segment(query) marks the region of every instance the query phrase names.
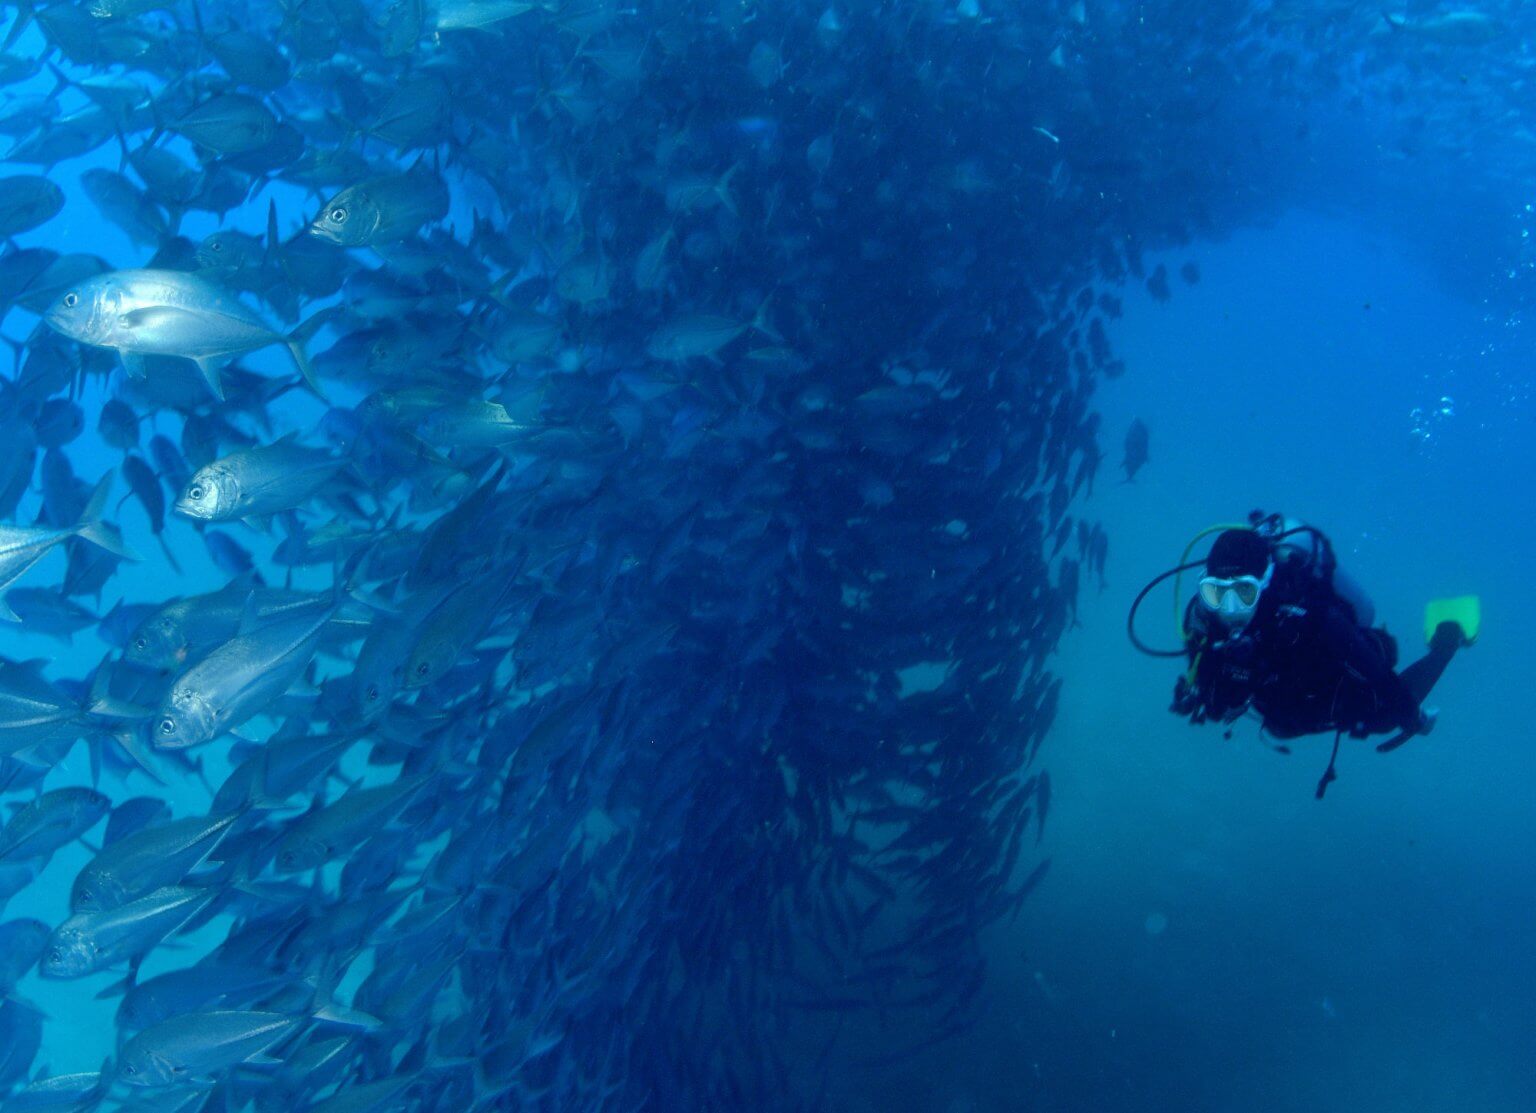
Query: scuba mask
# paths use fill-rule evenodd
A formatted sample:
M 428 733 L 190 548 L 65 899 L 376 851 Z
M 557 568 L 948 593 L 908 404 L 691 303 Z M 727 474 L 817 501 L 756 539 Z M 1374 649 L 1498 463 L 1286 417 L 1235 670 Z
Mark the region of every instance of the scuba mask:
M 1198 595 L 1204 607 L 1228 627 L 1241 628 L 1251 620 L 1263 591 L 1269 584 L 1273 576 L 1274 566 L 1272 560 L 1267 566 L 1262 577 L 1247 575 L 1229 577 L 1203 576 L 1199 582 Z

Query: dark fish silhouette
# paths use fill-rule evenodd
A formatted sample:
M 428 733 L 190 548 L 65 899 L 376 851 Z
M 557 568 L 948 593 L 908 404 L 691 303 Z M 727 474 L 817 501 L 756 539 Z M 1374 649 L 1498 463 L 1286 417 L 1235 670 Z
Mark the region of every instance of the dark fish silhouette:
M 1124 442 L 1124 456 L 1121 464 L 1126 474 L 1125 482 L 1133 482 L 1138 472 L 1149 462 L 1149 431 L 1147 425 L 1140 419 L 1134 419 L 1127 431 Z

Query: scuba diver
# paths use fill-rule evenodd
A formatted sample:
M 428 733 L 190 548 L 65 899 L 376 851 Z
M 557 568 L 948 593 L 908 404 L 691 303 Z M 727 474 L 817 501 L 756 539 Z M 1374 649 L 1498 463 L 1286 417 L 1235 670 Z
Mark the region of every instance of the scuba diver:
M 1374 624 L 1374 609 L 1367 595 L 1340 569 L 1330 540 L 1319 529 L 1255 511 L 1246 526 L 1215 526 L 1190 541 L 1180 565 L 1150 582 L 1135 599 L 1128 622 L 1132 644 L 1154 656 L 1185 657 L 1189 668 L 1176 682 L 1171 710 L 1197 724 L 1210 721 L 1230 723 L 1251 710 L 1260 717 L 1263 731 L 1277 740 L 1330 731 L 1335 733 L 1332 756 L 1316 790 L 1319 799 L 1333 779 L 1340 738 L 1393 734 L 1376 748 L 1383 753 L 1433 729 L 1436 713 L 1421 706 L 1456 651 L 1476 639 L 1480 617 L 1475 596 L 1433 601 L 1426 610 L 1427 655 L 1398 673 L 1396 639 Z M 1139 640 L 1133 627 L 1137 608 L 1153 586 L 1204 565 L 1196 595 L 1179 615 L 1176 578 L 1175 611 L 1183 649 L 1152 650 Z M 1204 561 L 1185 562 L 1196 541 L 1212 533 L 1219 533 Z

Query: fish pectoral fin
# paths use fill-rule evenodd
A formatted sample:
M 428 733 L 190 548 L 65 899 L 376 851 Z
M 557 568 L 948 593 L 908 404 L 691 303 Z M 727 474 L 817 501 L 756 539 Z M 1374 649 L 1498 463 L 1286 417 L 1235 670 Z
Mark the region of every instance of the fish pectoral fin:
M 361 1031 L 376 1031 L 384 1026 L 383 1021 L 372 1015 L 357 1009 L 338 1005 L 333 1002 L 314 1010 L 313 1015 L 315 1019 L 329 1024 Z
M 156 784 L 164 786 L 166 782 L 160 775 L 134 730 L 128 729 L 115 732 L 109 736 L 128 757 L 133 760 L 137 767 Z
M 7 992 L 0 995 L 0 1001 L 9 1001 L 47 1021 L 53 1018 L 35 1002 L 14 992 Z
M 10 605 L 4 596 L 0 596 L 0 620 L 17 623 L 21 623 L 21 619 Z
M 221 402 L 225 400 L 225 395 L 220 376 L 221 361 L 214 357 L 203 357 L 194 359 L 214 396 Z
M 121 313 L 116 319 L 118 326 L 131 331 L 139 331 L 149 328 L 171 326 L 182 323 L 192 326 L 200 324 L 201 320 L 197 315 L 172 306 L 157 305 L 145 307 Z
M 131 380 L 141 381 L 147 377 L 147 369 L 145 357 L 139 353 L 119 350 L 119 355 L 125 371 Z
M 52 769 L 58 763 L 55 759 L 39 747 L 33 746 L 9 755 L 15 761 L 30 768 L 46 770 Z
M 133 978 L 125 977 L 104 987 L 94 995 L 96 1000 L 104 1000 L 123 995 L 133 987 Z

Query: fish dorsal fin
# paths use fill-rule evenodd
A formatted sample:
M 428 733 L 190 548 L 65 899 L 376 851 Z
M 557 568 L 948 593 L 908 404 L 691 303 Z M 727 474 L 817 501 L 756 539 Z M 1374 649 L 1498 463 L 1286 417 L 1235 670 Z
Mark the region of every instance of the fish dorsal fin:
M 223 590 L 244 597 L 248 597 L 264 584 L 253 568 L 237 575 Z
M 244 636 L 250 633 L 259 626 L 259 610 L 256 591 L 253 590 L 247 593 L 237 633 L 238 636 Z
M 264 262 L 269 262 L 280 254 L 282 245 L 281 237 L 278 229 L 276 205 L 274 200 L 269 200 L 266 229 L 266 239 L 264 247 Z

